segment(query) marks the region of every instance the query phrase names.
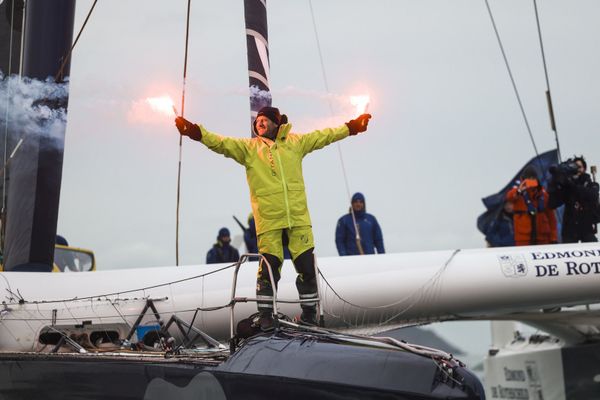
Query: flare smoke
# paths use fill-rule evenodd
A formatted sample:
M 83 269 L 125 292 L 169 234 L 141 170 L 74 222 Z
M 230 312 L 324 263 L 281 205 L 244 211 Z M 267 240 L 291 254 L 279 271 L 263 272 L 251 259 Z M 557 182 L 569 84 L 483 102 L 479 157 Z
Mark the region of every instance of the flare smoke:
M 24 134 L 44 136 L 53 139 L 61 140 L 50 140 L 58 146 L 62 147 L 67 118 L 66 105 L 68 97 L 68 82 L 60 83 L 55 83 L 50 78 L 46 81 L 20 77 L 13 75 L 6 77 L 0 71 L 0 121 L 4 132 L 14 132 L 20 135 Z

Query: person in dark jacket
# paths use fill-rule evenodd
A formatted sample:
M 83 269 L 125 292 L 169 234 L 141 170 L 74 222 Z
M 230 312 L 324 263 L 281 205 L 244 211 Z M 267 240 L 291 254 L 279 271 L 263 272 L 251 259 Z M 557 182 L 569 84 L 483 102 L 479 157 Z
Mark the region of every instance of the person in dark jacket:
M 515 241 L 513 219 L 514 203 L 509 201 L 505 201 L 502 209 L 496 218 L 490 224 L 486 232 L 486 241 L 490 247 L 498 247 L 515 246 Z
M 377 219 L 372 215 L 366 212 L 365 196 L 361 193 L 357 192 L 352 196 L 350 212 L 339 219 L 336 228 L 336 246 L 340 256 L 367 254 L 375 254 L 375 250 L 379 254 L 385 253 L 382 232 Z M 359 235 L 356 234 L 356 228 L 357 226 Z M 360 236 L 360 245 L 358 238 Z
M 231 239 L 229 230 L 224 227 L 219 230 L 217 241 L 209 251 L 207 254 L 206 263 L 209 264 L 220 263 L 235 262 L 239 260 L 239 254 L 238 250 L 234 247 L 230 245 Z
M 587 163 L 582 155 L 568 160 L 558 166 L 551 168 L 552 178 L 549 186 L 550 200 L 550 207 L 555 208 L 565 205 L 562 228 L 562 243 L 590 242 L 597 242 L 597 224 L 600 220 L 599 191 L 599 185 L 591 179 L 590 175 L 586 173 Z
M 257 254 L 258 252 L 257 238 L 256 229 L 254 218 L 252 212 L 248 218 L 247 223 L 248 221 L 248 228 L 244 230 L 244 240 L 246 247 L 248 253 Z M 252 260 L 253 262 L 256 258 Z

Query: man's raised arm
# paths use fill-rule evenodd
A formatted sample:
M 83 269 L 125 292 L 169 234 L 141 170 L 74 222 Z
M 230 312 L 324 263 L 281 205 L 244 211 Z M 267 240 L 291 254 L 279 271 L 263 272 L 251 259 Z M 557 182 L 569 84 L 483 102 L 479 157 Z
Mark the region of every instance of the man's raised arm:
M 330 128 L 316 131 L 303 135 L 302 136 L 302 150 L 304 155 L 316 150 L 320 149 L 334 142 L 342 139 L 348 136 L 352 136 L 367 130 L 369 119 L 370 121 L 371 115 L 369 114 L 362 114 L 362 115 L 353 120 L 352 120 L 337 128 Z
M 211 150 L 217 153 L 222 154 L 226 157 L 231 158 L 240 164 L 245 165 L 246 157 L 248 153 L 248 148 L 247 143 L 249 139 L 234 138 L 219 135 L 208 131 L 199 125 L 191 122 L 181 117 L 177 117 L 175 120 L 176 127 L 181 135 L 186 136 L 193 140 L 201 142 Z

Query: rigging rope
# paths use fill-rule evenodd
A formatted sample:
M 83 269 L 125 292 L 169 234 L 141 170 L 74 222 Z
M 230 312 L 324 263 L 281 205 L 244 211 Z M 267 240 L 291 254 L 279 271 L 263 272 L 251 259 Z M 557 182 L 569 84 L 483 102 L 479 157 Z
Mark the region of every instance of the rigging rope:
M 6 180 L 7 182 L 6 174 L 4 170 L 8 164 L 8 160 L 6 158 L 8 155 L 8 120 L 9 112 L 8 112 L 10 101 L 10 80 L 8 79 L 12 73 L 12 63 L 13 41 L 14 30 L 13 28 L 15 20 L 15 0 L 12 0 L 10 8 L 10 36 L 8 48 L 8 72 L 4 78 L 6 81 L 6 111 L 4 115 L 4 156 L 2 159 L 4 165 L 2 168 L 2 209 L 0 209 L 0 219 L 2 226 L 0 226 L 0 251 L 4 251 L 4 231 L 6 227 L 4 212 L 6 208 Z M 21 42 L 23 41 L 23 37 L 21 34 Z
M 21 296 L 9 291 L 12 297 L 8 298 L 9 302 L 5 302 L 6 306 L 11 305 L 27 303 L 32 304 L 40 304 L 61 303 L 69 301 L 75 301 L 105 298 L 112 296 L 116 296 L 124 294 L 138 292 L 151 289 L 168 286 L 208 276 L 236 266 L 237 262 L 232 264 L 206 273 L 159 284 L 133 289 L 122 291 L 82 297 L 76 297 L 67 299 L 35 301 L 27 301 Z M 16 296 L 20 301 L 16 303 L 12 302 Z
M 485 2 L 493 27 L 505 64 L 513 87 L 514 92 L 522 114 L 524 121 L 532 143 L 536 155 L 539 159 L 539 153 L 531 130 L 517 87 L 503 46 L 488 0 L 485 0 Z
M 31 312 L 16 310 L 17 313 L 27 312 L 30 316 L 28 317 L 14 317 L 7 314 L 0 321 L 1 324 L 7 321 L 48 321 L 54 319 L 54 321 L 73 321 L 78 322 L 84 320 L 92 320 L 95 318 L 108 320 L 113 319 L 118 319 L 138 317 L 140 314 L 139 312 L 127 313 L 122 313 L 117 311 L 117 314 L 107 314 L 101 317 L 98 316 L 95 312 L 99 305 L 95 305 L 94 307 L 89 306 L 81 307 L 71 307 L 71 309 L 76 310 L 84 308 L 93 308 L 94 314 L 87 314 L 76 317 L 71 312 L 71 316 L 58 317 L 45 316 L 44 311 L 52 313 L 52 310 L 38 310 L 39 317 L 31 316 Z M 208 307 L 201 307 L 185 309 L 174 309 L 168 312 L 171 314 L 189 313 L 198 311 L 201 312 L 206 312 L 215 311 L 226 308 L 231 307 L 231 302 L 223 305 Z M 138 303 L 145 302 L 147 299 L 137 299 L 135 300 L 129 300 L 129 302 L 135 301 Z M 107 300 L 108 304 L 114 308 L 116 305 Z M 37 331 L 29 325 L 29 326 L 33 333 Z M 101 301 L 101 299 L 97 299 L 94 301 Z M 66 310 L 62 310 L 66 315 Z
M 343 304 L 363 311 L 363 319 L 367 311 L 372 310 L 381 310 L 392 309 L 406 302 L 408 303 L 389 317 L 382 314 L 382 318 L 377 326 L 383 326 L 387 325 L 418 304 L 427 303 L 432 303 L 441 290 L 441 278 L 454 258 L 462 250 L 456 249 L 438 270 L 422 285 L 411 293 L 398 300 L 388 304 L 376 306 L 364 306 L 350 302 L 335 290 L 319 269 L 319 274 L 329 289 Z M 345 322 L 348 322 L 341 316 L 328 313 L 328 314 Z M 365 324 L 354 323 L 355 327 L 356 326 Z
M 331 100 L 329 86 L 326 72 L 324 64 L 318 32 L 312 4 L 312 0 L 309 0 L 309 4 L 315 36 L 319 57 L 321 70 L 325 88 L 328 96 L 327 97 L 331 116 L 334 116 L 333 106 Z M 336 142 L 337 146 L 346 190 L 349 202 L 351 203 L 351 197 L 346 169 L 340 143 Z M 362 247 L 360 234 L 356 220 L 355 213 L 353 207 L 350 207 L 350 212 L 352 216 L 353 223 L 355 230 L 357 247 L 360 254 L 364 254 Z
M 544 69 L 547 91 L 546 89 L 546 94 L 547 102 L 551 125 L 551 128 L 554 132 L 557 149 L 558 161 L 561 162 L 562 158 L 561 156 L 559 140 L 553 108 L 551 96 L 549 78 L 546 61 L 544 47 L 541 30 L 537 5 L 537 1 L 533 0 L 538 34 L 543 65 Z
M 10 98 L 11 98 L 9 80 L 7 80 L 7 92 L 6 105 L 4 135 L 4 150 L 3 163 L 7 164 L 8 146 L 8 122 Z M 11 77 L 12 69 L 13 34 L 15 1 L 12 0 L 11 8 L 10 31 L 9 48 L 8 71 L 7 75 L 3 78 Z M 0 210 L 2 223 L 2 233 L 0 236 L 2 240 L 0 241 L 1 251 L 4 247 L 4 236 L 3 232 L 5 228 L 4 213 L 6 205 L 6 173 L 3 174 L 2 195 L 2 209 Z
M 176 266 L 179 266 L 179 227 L 180 205 L 181 179 L 182 149 L 182 135 L 179 135 L 179 147 L 178 166 L 177 183 L 176 206 Z M 187 9 L 186 25 L 185 44 L 184 64 L 182 88 L 181 109 L 181 117 L 184 117 L 185 99 L 185 94 L 187 71 L 188 50 L 189 36 L 189 26 L 190 16 L 191 0 L 188 0 Z
M 30 312 L 28 317 L 15 317 L 11 315 L 3 315 L 3 321 L 24 321 L 28 323 L 32 321 L 46 321 L 52 319 L 56 321 L 80 321 L 90 319 L 94 317 L 101 319 L 119 318 L 129 325 L 126 318 L 139 316 L 136 314 L 123 313 L 119 310 L 118 303 L 144 300 L 140 298 L 122 299 L 110 299 L 109 296 L 119 296 L 123 294 L 148 290 L 148 289 L 167 286 L 171 287 L 176 284 L 194 279 L 201 278 L 204 286 L 204 277 L 234 267 L 237 263 L 230 265 L 202 274 L 151 286 L 124 291 L 85 297 L 46 301 L 26 301 L 21 296 L 18 304 L 31 304 L 37 307 L 37 312 L 41 317 L 34 317 Z M 354 322 L 348 321 L 343 315 L 347 313 L 343 310 L 341 315 L 335 315 L 329 312 L 327 314 L 355 327 L 367 324 L 366 315 L 368 311 L 381 310 L 379 322 L 367 329 L 374 329 L 388 325 L 416 305 L 426 302 L 432 301 L 441 289 L 441 280 L 449 265 L 461 249 L 457 249 L 452 253 L 434 274 L 417 289 L 403 298 L 392 303 L 378 306 L 364 306 L 350 302 L 337 292 L 327 280 L 320 270 L 319 274 L 324 281 L 327 288 L 342 302 L 343 307 L 348 306 L 362 311 L 362 316 L 358 313 L 354 313 Z M 199 312 L 209 312 L 233 306 L 231 301 L 225 304 L 209 307 L 199 307 L 188 309 L 180 309 L 172 310 L 172 313 L 181 313 L 194 312 L 192 326 Z M 55 310 L 40 310 L 40 304 L 61 303 L 64 307 L 61 313 L 67 316 L 45 316 L 44 312 L 51 312 Z M 101 317 L 96 313 L 98 305 L 94 306 L 93 302 L 107 302 L 115 311 L 117 315 L 108 314 Z M 71 310 L 90 308 L 95 314 L 94 316 L 82 315 L 76 317 Z M 70 306 L 69 303 L 83 303 L 82 306 Z M 321 296 L 321 301 L 327 301 L 326 296 Z M 16 303 L 5 303 L 5 308 Z M 396 307 L 406 302 L 404 306 L 399 309 Z M 91 302 L 88 307 L 87 301 Z
M 63 77 L 63 72 L 66 65 L 71 56 L 72 52 L 80 37 L 95 7 L 98 0 L 94 0 L 94 2 L 91 7 L 82 26 L 79 31 L 78 34 L 69 51 L 65 56 L 57 73 L 55 76 L 55 82 L 62 81 Z

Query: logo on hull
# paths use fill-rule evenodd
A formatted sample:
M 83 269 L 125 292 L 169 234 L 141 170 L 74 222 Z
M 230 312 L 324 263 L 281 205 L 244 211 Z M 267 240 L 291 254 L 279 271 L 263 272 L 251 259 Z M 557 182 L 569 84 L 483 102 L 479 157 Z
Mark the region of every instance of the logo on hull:
M 516 277 L 522 277 L 527 275 L 528 267 L 525 258 L 521 255 L 502 255 L 497 257 L 498 258 L 503 274 L 507 277 L 513 278 Z

